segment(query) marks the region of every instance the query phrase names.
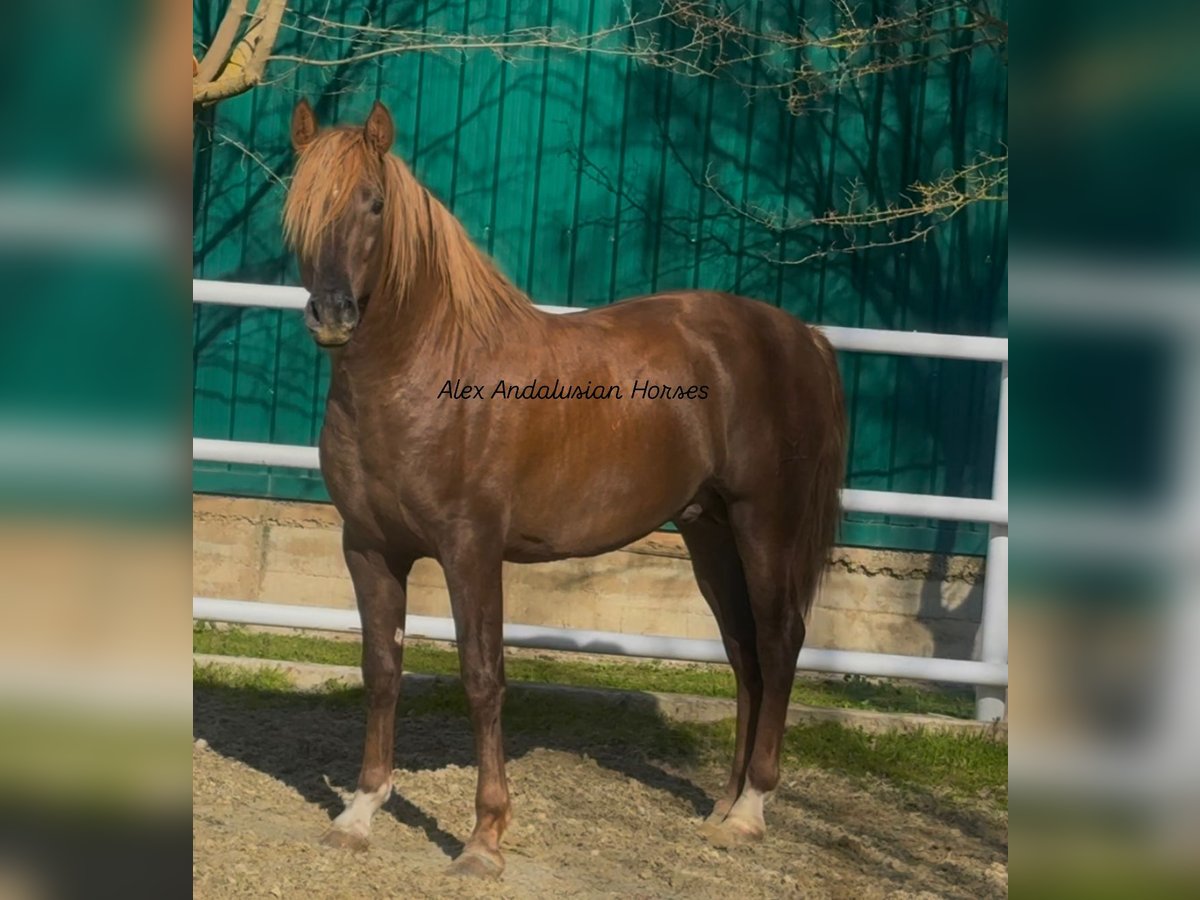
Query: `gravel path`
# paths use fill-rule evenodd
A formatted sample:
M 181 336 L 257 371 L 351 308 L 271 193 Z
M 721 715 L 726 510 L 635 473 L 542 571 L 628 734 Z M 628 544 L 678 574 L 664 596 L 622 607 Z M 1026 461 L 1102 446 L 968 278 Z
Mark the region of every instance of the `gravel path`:
M 363 713 L 357 708 L 246 704 L 198 689 L 194 702 L 193 813 L 194 897 L 657 897 L 748 898 L 1003 897 L 1007 895 L 1007 835 L 1005 819 L 994 812 L 957 810 L 930 798 L 913 798 L 882 783 L 865 787 L 835 773 L 815 769 L 788 772 L 767 812 L 768 836 L 759 846 L 729 850 L 712 847 L 700 836 L 697 826 L 724 774 L 715 767 L 686 771 L 635 760 L 637 752 L 616 753 L 612 746 L 546 746 L 512 737 L 508 740 L 515 820 L 504 841 L 508 868 L 500 883 L 469 882 L 443 874 L 471 827 L 475 776 L 467 721 L 442 714 L 402 718 L 395 777 L 396 796 L 375 818 L 370 850 L 359 854 L 319 846 L 318 838 L 341 804 L 337 791 L 352 788 L 360 749 Z

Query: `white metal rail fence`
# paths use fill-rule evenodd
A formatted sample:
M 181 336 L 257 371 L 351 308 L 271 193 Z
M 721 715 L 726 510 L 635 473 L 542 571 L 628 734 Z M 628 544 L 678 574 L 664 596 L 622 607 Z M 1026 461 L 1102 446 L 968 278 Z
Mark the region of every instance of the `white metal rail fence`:
M 885 677 L 899 677 L 976 685 L 978 719 L 990 720 L 1004 717 L 1008 682 L 1008 487 L 1008 344 L 1007 339 L 826 326 L 824 331 L 839 350 L 1002 363 L 992 499 L 979 499 L 852 489 L 843 489 L 843 506 L 849 511 L 988 523 L 989 533 L 981 623 L 973 661 L 805 648 L 796 663 L 803 670 Z M 505 645 L 693 661 L 726 661 L 723 645 L 717 641 L 505 624 Z M 209 621 L 341 631 L 360 630 L 357 611 L 195 597 L 192 617 Z M 319 465 L 316 447 L 193 438 L 193 460 L 315 469 Z M 193 280 L 193 303 L 300 310 L 308 299 L 303 288 Z M 406 634 L 438 640 L 455 640 L 453 620 L 409 615 Z M 578 310 L 561 307 L 540 307 L 549 312 L 568 313 Z

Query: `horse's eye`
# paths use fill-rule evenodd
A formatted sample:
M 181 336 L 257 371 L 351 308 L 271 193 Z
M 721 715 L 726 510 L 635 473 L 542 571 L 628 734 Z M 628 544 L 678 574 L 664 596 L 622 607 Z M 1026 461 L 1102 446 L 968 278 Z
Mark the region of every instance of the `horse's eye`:
M 370 211 L 372 214 L 376 215 L 381 214 L 384 204 L 382 199 L 376 199 L 371 203 Z

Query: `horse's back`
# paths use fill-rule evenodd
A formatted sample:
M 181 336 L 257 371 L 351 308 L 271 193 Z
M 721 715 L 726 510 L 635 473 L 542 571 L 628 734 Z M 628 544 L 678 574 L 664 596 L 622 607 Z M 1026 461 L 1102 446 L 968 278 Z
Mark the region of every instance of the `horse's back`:
M 836 358 L 825 336 L 799 318 L 765 302 L 726 292 L 698 290 L 683 290 L 640 296 L 577 314 L 567 314 L 582 324 L 593 324 L 610 333 L 613 347 L 620 345 L 619 334 L 634 334 L 664 342 L 663 352 L 670 352 L 665 344 L 683 348 L 712 363 L 727 377 L 726 387 L 743 403 L 758 397 L 774 401 L 782 394 L 792 401 L 787 407 L 808 407 L 803 396 L 811 393 L 818 404 L 830 401 L 830 377 L 836 381 Z M 840 393 L 833 400 L 840 404 Z M 806 409 L 806 415 L 817 411 Z
M 641 296 L 563 318 L 576 320 L 579 330 L 571 328 L 567 343 L 584 343 L 594 337 L 595 352 L 639 369 L 651 368 L 684 383 L 690 381 L 707 385 L 704 401 L 688 404 L 689 439 L 707 444 L 702 455 L 715 461 L 714 477 L 741 482 L 749 470 L 779 471 L 781 458 L 817 457 L 825 444 L 839 443 L 844 425 L 841 386 L 834 353 L 825 336 L 797 317 L 766 303 L 727 292 L 683 290 Z

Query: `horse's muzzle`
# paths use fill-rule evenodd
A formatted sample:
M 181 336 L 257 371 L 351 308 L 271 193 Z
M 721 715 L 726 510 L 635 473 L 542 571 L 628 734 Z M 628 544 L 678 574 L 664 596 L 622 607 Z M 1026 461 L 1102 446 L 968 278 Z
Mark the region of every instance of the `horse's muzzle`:
M 305 323 L 315 342 L 322 347 L 337 347 L 346 344 L 351 338 L 360 318 L 358 306 L 351 294 L 340 292 L 325 294 L 315 294 L 311 296 L 305 308 L 304 315 Z

